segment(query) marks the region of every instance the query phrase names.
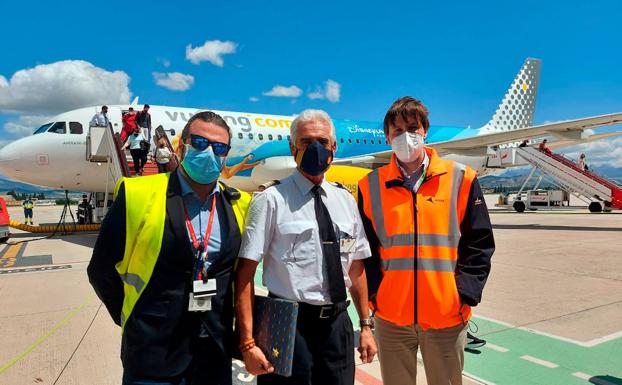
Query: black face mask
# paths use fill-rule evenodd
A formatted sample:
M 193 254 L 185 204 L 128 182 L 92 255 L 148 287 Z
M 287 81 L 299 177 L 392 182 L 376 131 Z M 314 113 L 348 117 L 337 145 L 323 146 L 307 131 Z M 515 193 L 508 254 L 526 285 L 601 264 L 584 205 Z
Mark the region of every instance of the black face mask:
M 303 152 L 298 150 L 296 154 L 296 162 L 302 171 L 312 176 L 318 176 L 327 170 L 332 162 L 333 158 L 333 151 L 326 149 L 316 140 L 312 141 Z

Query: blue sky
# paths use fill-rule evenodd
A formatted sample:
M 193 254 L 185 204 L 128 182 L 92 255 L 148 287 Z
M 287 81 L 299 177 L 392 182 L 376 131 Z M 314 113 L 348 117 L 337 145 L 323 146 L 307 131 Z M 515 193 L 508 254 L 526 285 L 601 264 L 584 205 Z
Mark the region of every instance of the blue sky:
M 389 105 L 398 96 L 410 94 L 422 100 L 429 107 L 432 124 L 479 127 L 488 121 L 526 56 L 540 58 L 543 64 L 535 121 L 539 123 L 622 111 L 622 33 L 619 27 L 622 5 L 619 1 L 517 2 L 482 1 L 476 2 L 433 2 L 297 1 L 205 1 L 175 2 L 155 1 L 129 6 L 127 2 L 115 1 L 2 2 L 0 81 L 0 140 L 2 144 L 28 133 L 41 118 L 85 104 L 111 103 L 124 90 L 150 104 L 158 104 L 292 115 L 306 108 L 325 108 L 333 117 L 380 121 Z M 16 72 L 68 60 L 80 60 L 91 64 L 117 83 L 99 95 L 89 83 L 64 85 L 60 93 L 51 79 L 62 71 L 63 65 L 40 68 L 40 74 L 25 87 L 14 87 L 11 81 Z M 210 57 L 195 51 L 202 60 L 196 64 L 187 58 L 187 45 L 192 50 L 215 40 L 227 43 L 230 53 Z M 298 88 L 299 97 L 264 96 L 277 85 Z M 30 92 L 39 94 L 40 104 L 15 101 Z M 156 84 L 156 77 L 168 79 L 168 87 L 189 88 L 183 91 L 173 90 Z M 84 87 L 65 100 L 68 87 Z M 328 80 L 333 81 L 330 94 L 326 94 Z M 97 72 L 91 68 L 87 73 L 97 77 Z M 180 73 L 170 79 L 168 73 Z

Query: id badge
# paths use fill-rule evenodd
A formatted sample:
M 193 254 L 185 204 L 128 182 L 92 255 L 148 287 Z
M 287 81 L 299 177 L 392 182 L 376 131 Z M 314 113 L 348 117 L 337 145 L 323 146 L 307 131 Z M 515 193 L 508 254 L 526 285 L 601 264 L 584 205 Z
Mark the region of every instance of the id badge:
M 194 293 L 189 293 L 189 302 L 188 311 L 193 312 L 205 312 L 211 310 L 211 296 L 195 297 Z
M 350 238 L 344 238 L 340 239 L 340 252 L 343 253 L 349 253 L 354 252 L 355 248 L 356 241 L 354 238 L 348 237 Z
M 200 280 L 193 280 L 193 288 L 192 292 L 196 298 L 201 297 L 206 297 L 215 295 L 217 291 L 216 280 L 214 279 L 210 279 L 206 281 Z

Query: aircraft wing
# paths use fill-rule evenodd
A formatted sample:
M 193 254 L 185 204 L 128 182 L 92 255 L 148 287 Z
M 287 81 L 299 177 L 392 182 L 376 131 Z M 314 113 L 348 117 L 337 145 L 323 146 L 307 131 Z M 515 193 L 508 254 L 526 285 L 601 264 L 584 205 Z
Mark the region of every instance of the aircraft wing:
M 532 138 L 553 135 L 560 140 L 548 142 L 549 148 L 558 148 L 607 138 L 622 135 L 622 132 L 596 134 L 590 129 L 622 123 L 622 113 L 617 113 L 592 117 L 551 123 L 507 131 L 496 132 L 460 139 L 428 144 L 437 150 L 441 156 L 450 153 L 469 156 L 479 156 L 486 155 L 488 147 L 510 143 Z M 334 164 L 349 165 L 356 165 L 366 167 L 380 163 L 388 163 L 391 157 L 391 150 L 355 157 L 335 159 Z
M 590 137 L 583 131 L 589 129 L 622 123 L 622 113 L 618 113 L 586 118 L 551 123 L 507 131 L 495 132 L 467 138 L 430 144 L 441 154 L 453 153 L 463 155 L 485 155 L 488 147 L 514 142 L 518 142 L 527 139 L 551 135 L 558 137 L 561 140 L 569 140 L 577 142 L 581 142 Z

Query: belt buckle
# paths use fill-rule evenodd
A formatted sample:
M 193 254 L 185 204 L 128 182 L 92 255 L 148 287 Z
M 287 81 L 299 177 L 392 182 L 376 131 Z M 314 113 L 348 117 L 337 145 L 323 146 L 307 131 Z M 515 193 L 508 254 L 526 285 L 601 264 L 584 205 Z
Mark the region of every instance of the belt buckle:
M 326 312 L 326 313 L 330 313 L 330 310 L 332 310 L 332 306 L 322 306 L 320 312 L 319 318 L 322 319 L 328 319 L 333 314 L 326 314 L 325 316 L 325 310 Z

